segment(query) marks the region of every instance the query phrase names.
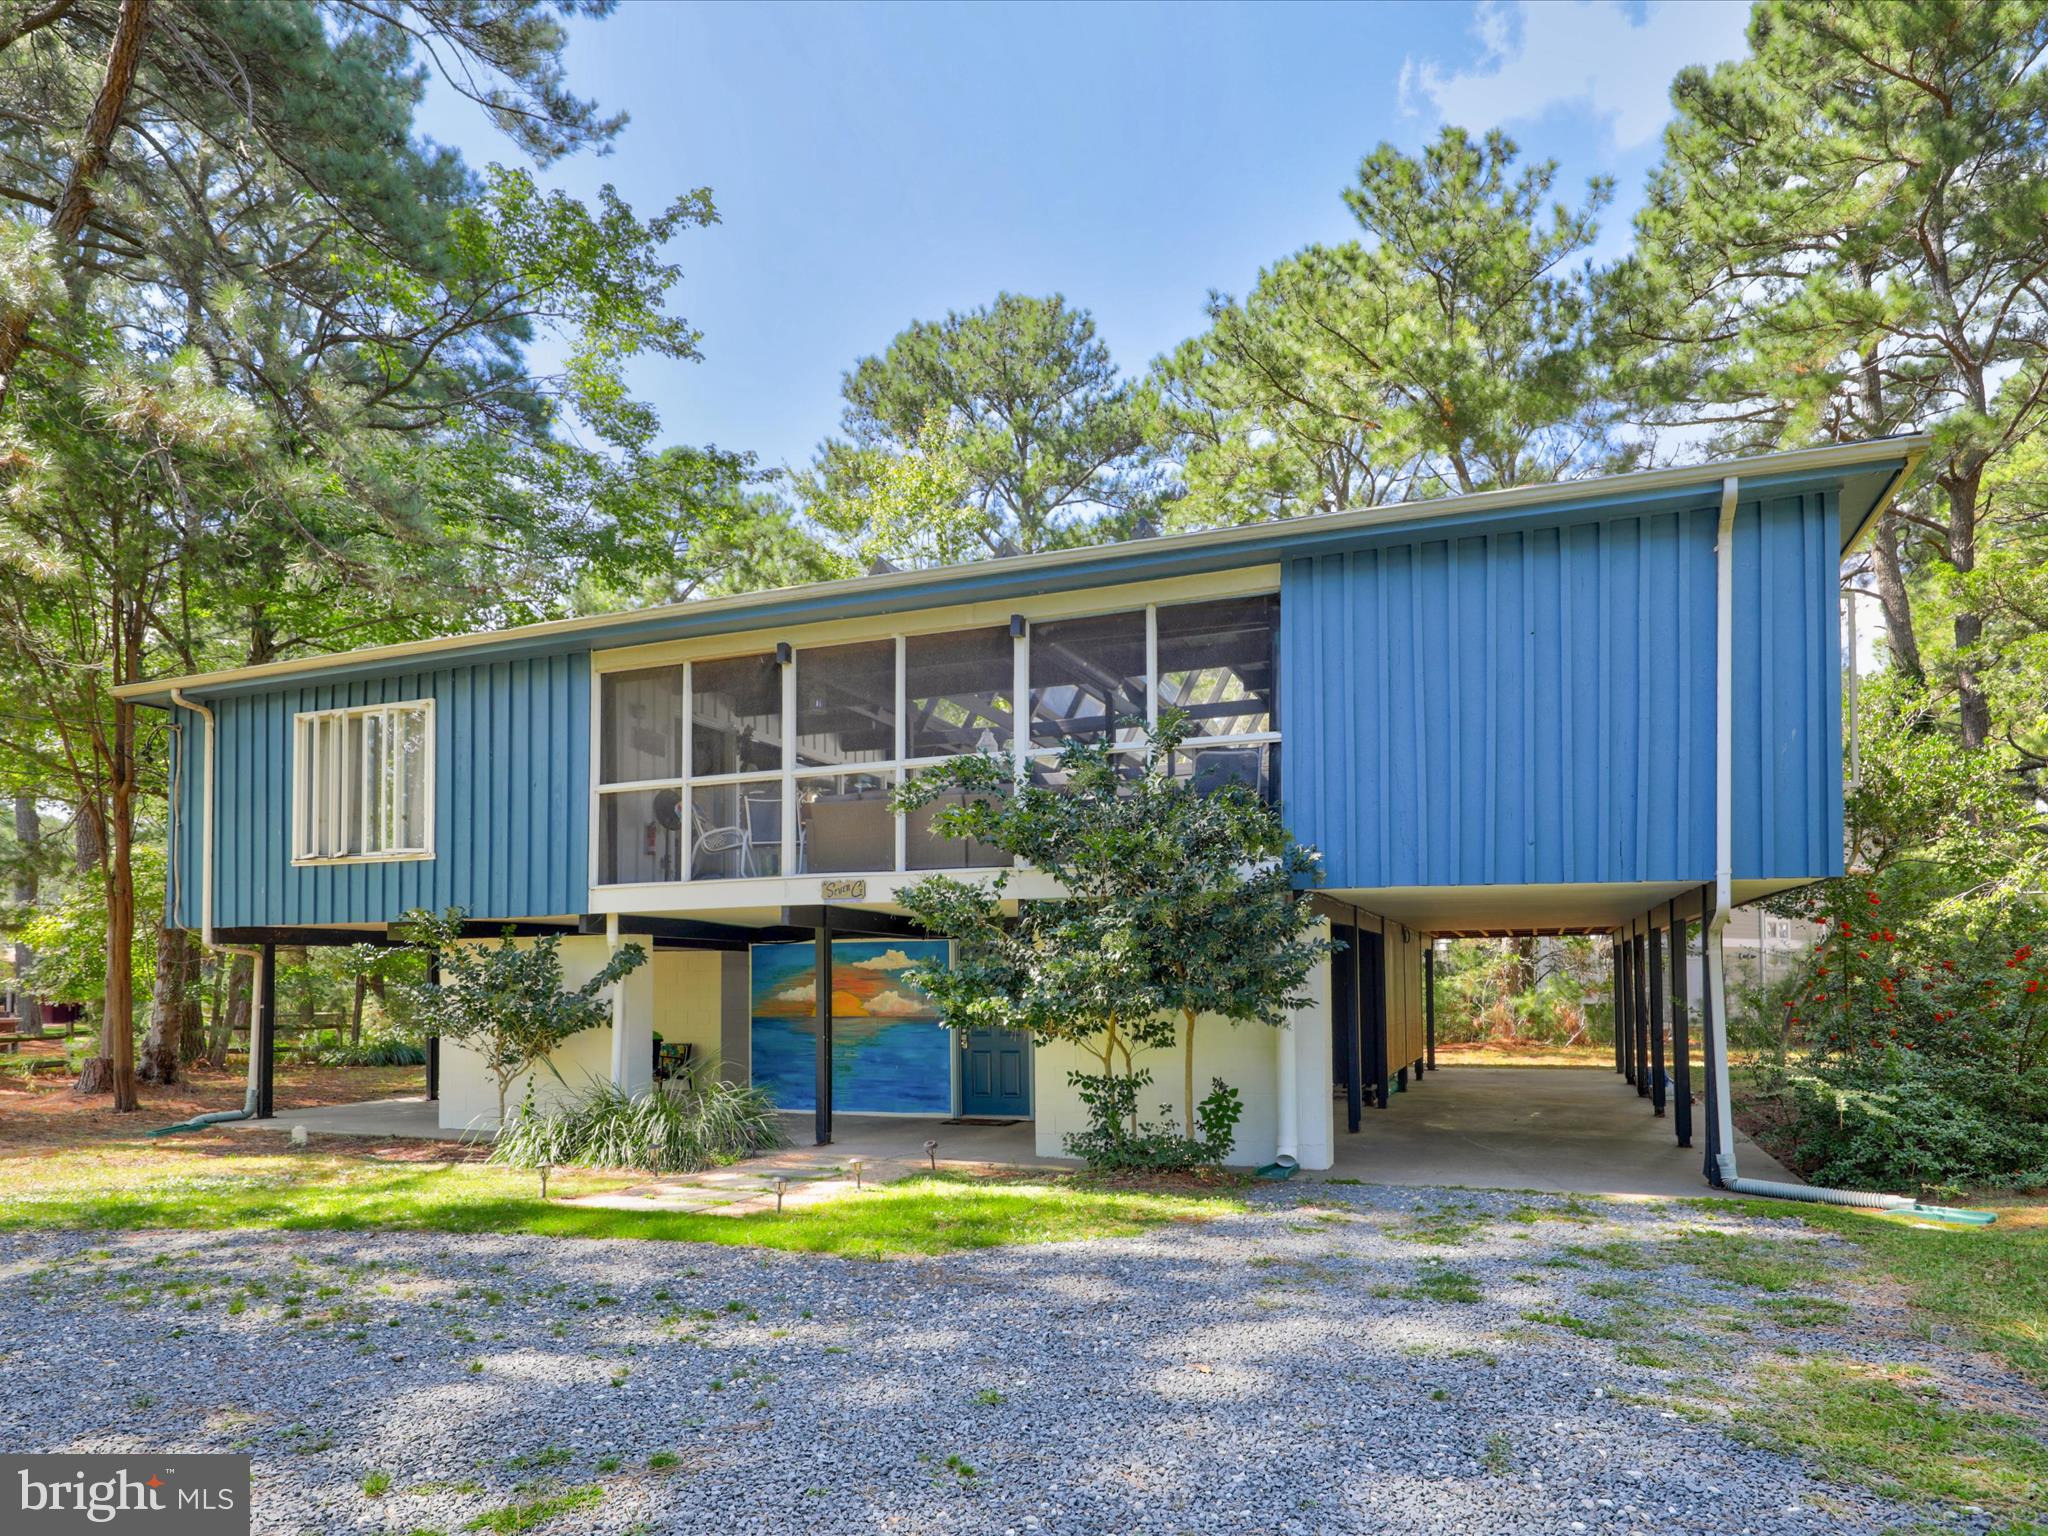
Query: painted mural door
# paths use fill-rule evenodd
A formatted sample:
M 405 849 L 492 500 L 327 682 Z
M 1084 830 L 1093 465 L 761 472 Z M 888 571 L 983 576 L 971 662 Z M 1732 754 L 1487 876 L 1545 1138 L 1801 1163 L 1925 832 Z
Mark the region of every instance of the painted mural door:
M 962 1066 L 962 1113 L 967 1116 L 1022 1117 L 1030 1115 L 1030 1060 L 1028 1036 L 1021 1030 L 976 1028 L 961 1032 Z

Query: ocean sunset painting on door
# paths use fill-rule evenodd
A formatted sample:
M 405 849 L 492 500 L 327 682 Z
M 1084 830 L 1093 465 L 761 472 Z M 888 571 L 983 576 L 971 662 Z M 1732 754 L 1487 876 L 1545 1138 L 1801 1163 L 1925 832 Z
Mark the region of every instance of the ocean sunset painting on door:
M 952 1110 L 951 1064 L 952 1032 L 940 1026 L 936 1008 L 910 978 L 916 965 L 946 963 L 948 946 L 942 941 L 838 941 L 833 944 L 833 1106 L 838 1113 L 950 1114 Z M 785 1110 L 815 1109 L 816 1022 L 812 944 L 754 945 L 751 954 L 752 1071 L 754 1080 Z

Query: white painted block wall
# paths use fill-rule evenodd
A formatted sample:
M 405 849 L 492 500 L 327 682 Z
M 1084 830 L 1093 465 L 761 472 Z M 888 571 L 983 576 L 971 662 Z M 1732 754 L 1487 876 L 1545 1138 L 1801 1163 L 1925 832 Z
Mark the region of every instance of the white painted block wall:
M 1330 992 L 1327 964 L 1319 967 L 1308 988 L 1310 1000 L 1284 1031 L 1262 1024 L 1234 1024 L 1216 1017 L 1199 1018 L 1196 1027 L 1196 1102 L 1209 1092 L 1211 1078 L 1219 1076 L 1238 1090 L 1245 1105 L 1228 1164 L 1251 1168 L 1272 1162 L 1278 1148 L 1281 1051 L 1291 1051 L 1294 1057 L 1296 1154 L 1304 1169 L 1328 1169 L 1332 1161 Z M 1034 1054 L 1035 1152 L 1042 1157 L 1065 1156 L 1064 1137 L 1087 1128 L 1086 1115 L 1078 1094 L 1068 1081 L 1069 1071 L 1100 1072 L 1101 1058 L 1079 1046 L 1064 1043 L 1038 1046 Z M 1152 1070 L 1153 1082 L 1140 1098 L 1142 1120 L 1180 1120 L 1184 1063 L 1177 1030 L 1173 1048 L 1137 1052 L 1136 1065 Z M 1172 1106 L 1169 1113 L 1160 1113 L 1161 1103 Z

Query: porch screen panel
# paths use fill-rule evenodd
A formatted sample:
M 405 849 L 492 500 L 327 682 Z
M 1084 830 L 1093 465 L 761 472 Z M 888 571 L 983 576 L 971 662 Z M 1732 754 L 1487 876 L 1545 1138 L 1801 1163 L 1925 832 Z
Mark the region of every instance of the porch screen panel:
M 778 876 L 783 873 L 782 854 L 786 765 L 782 670 L 771 654 L 690 663 L 689 792 L 685 807 L 683 878 L 692 880 Z
M 895 686 L 895 641 L 884 640 L 839 646 L 801 649 L 795 653 L 797 710 L 795 733 L 797 763 L 801 767 L 828 767 L 857 763 L 888 763 L 895 758 L 896 693 Z
M 915 760 L 975 753 L 998 754 L 1008 751 L 1014 735 L 1014 644 L 1006 627 L 999 627 L 907 637 L 905 647 L 905 689 L 908 712 L 908 755 Z
M 1247 736 L 1273 731 L 1276 720 L 1274 648 L 1279 604 L 1274 596 L 1159 607 L 1157 615 L 1160 708 L 1176 707 L 1188 713 L 1191 736 Z
M 1015 643 L 1005 625 L 971 630 L 908 636 L 905 642 L 906 745 L 913 775 L 919 765 L 936 765 L 948 758 L 975 753 L 1007 758 L 1014 747 Z M 933 823 L 942 810 L 963 803 L 962 791 L 949 790 L 907 815 L 904 842 L 906 868 L 913 871 L 1008 867 L 1012 861 L 1005 852 L 973 839 L 949 839 L 938 834 Z
M 772 654 L 691 664 L 692 704 L 690 771 L 696 779 L 726 774 L 780 772 L 783 767 L 783 732 L 780 673 Z
M 612 784 L 681 779 L 683 754 L 683 675 L 680 666 L 606 675 L 602 679 L 602 733 L 600 741 L 600 783 Z
M 1034 749 L 1057 749 L 1071 740 L 1114 741 L 1120 744 L 1139 744 L 1148 707 L 1146 613 L 1139 611 L 1032 624 L 1029 643 L 1030 743 Z

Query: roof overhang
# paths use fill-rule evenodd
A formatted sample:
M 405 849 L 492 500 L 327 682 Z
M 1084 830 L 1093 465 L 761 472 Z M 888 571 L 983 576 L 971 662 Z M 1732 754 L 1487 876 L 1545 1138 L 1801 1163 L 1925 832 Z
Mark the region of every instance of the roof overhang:
M 173 690 L 204 697 L 253 692 L 301 681 L 331 681 L 487 659 L 507 660 L 683 639 L 785 623 L 799 624 L 1030 595 L 1052 588 L 1082 589 L 1255 565 L 1444 531 L 1503 531 L 1574 515 L 1642 508 L 1676 508 L 1717 499 L 1724 478 L 1739 478 L 1744 496 L 1828 489 L 1838 492 L 1843 553 L 1862 539 L 1929 446 L 1918 434 L 1714 462 L 1514 488 L 857 578 L 465 634 L 124 685 L 117 697 L 167 707 Z

